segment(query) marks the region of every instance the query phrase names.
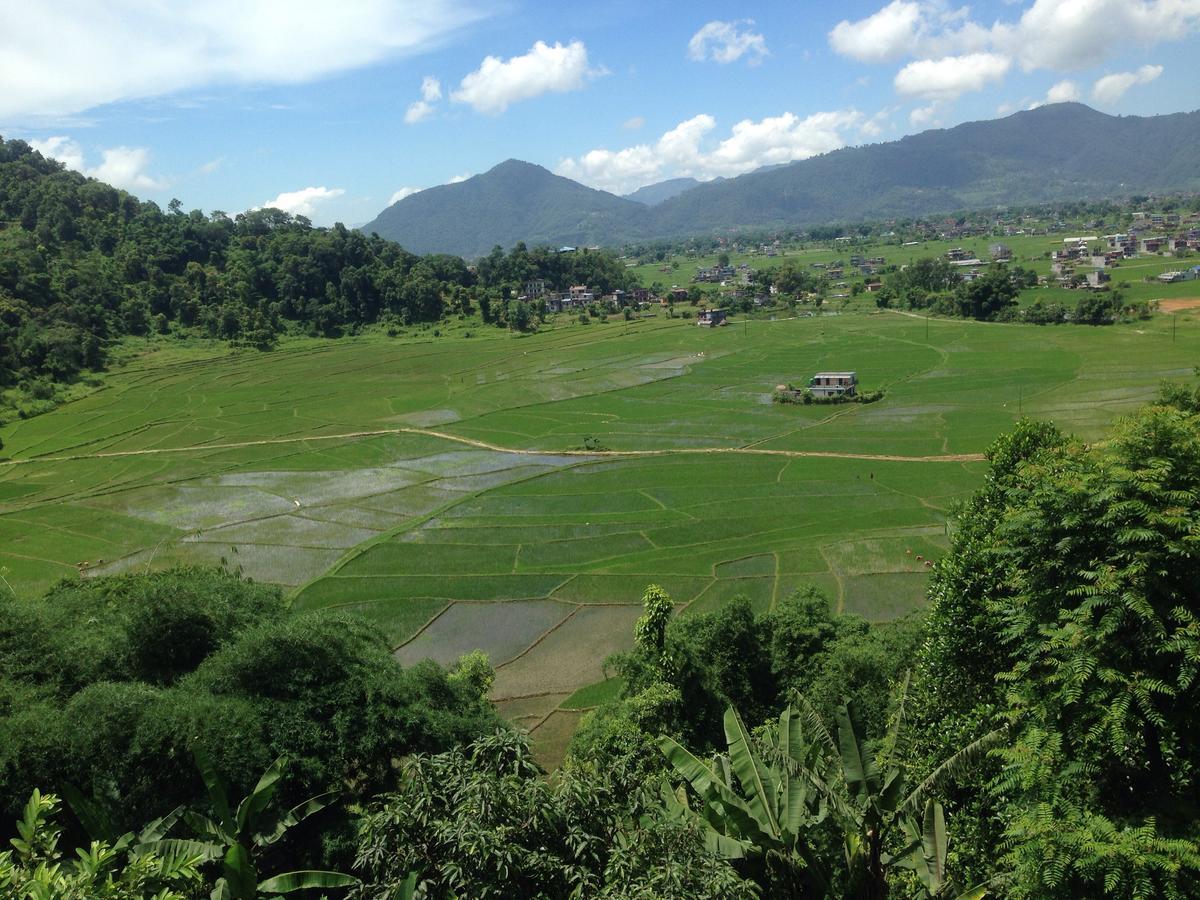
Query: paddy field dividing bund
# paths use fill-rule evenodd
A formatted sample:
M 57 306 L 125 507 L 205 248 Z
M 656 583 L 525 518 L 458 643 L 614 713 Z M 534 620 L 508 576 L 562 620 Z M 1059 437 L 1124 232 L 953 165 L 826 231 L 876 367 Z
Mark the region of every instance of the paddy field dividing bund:
M 291 343 L 272 353 L 167 349 L 150 352 L 107 377 L 103 389 L 48 414 L 0 429 L 10 461 L 0 464 L 0 564 L 15 592 L 32 599 L 57 579 L 184 562 L 221 563 L 287 589 L 297 610 L 349 610 L 383 627 L 404 662 L 429 656 L 447 663 L 470 649 L 484 648 L 497 668 L 495 698 L 503 711 L 551 746 L 562 745 L 582 707 L 603 695 L 601 665 L 605 655 L 629 645 L 642 589 L 652 581 L 665 586 L 685 615 L 713 609 L 740 593 L 764 610 L 801 584 L 816 584 L 842 609 L 876 620 L 890 619 L 922 604 L 929 560 L 944 551 L 949 507 L 980 483 L 982 450 L 1020 414 L 1049 419 L 1086 438 L 1098 436 L 1115 417 L 1153 398 L 1161 379 L 1187 377 L 1200 359 L 1200 324 L 1192 311 L 1135 325 L 1035 327 L 924 319 L 890 313 L 852 314 L 698 329 L 687 320 L 657 319 L 589 326 L 566 325 L 523 338 L 493 331 L 425 340 L 370 337 Z M 808 407 L 771 404 L 772 388 L 825 369 L 856 370 L 863 387 L 887 391 L 876 404 Z

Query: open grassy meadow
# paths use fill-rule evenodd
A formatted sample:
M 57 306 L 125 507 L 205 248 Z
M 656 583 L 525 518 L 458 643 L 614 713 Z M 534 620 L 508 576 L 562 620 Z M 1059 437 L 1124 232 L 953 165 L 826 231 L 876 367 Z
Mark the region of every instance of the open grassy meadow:
M 1104 328 L 1017 326 L 919 318 L 889 311 L 746 323 L 709 331 L 677 318 L 579 326 L 566 320 L 525 338 L 494 330 L 294 342 L 272 353 L 164 346 L 143 354 L 105 378 L 104 387 L 55 411 L 0 429 L 9 461 L 0 463 L 0 565 L 15 592 L 33 598 L 56 580 L 187 561 L 226 565 L 288 589 L 296 609 L 353 610 L 380 624 L 404 661 L 430 657 L 446 662 L 482 647 L 497 668 L 495 697 L 503 712 L 560 746 L 583 708 L 612 691 L 602 683 L 604 656 L 630 645 L 641 592 L 649 581 L 664 585 L 685 615 L 713 609 L 740 593 L 765 610 L 801 583 L 821 586 L 839 608 L 877 621 L 899 616 L 923 603 L 927 566 L 945 547 L 948 509 L 982 477 L 981 452 L 1021 414 L 1046 418 L 1085 437 L 1098 437 L 1115 417 L 1152 398 L 1162 378 L 1185 378 L 1200 359 L 1200 321 L 1192 311 L 1143 323 Z M 824 369 L 857 370 L 863 388 L 887 391 L 876 404 L 808 407 L 771 404 L 772 389 Z

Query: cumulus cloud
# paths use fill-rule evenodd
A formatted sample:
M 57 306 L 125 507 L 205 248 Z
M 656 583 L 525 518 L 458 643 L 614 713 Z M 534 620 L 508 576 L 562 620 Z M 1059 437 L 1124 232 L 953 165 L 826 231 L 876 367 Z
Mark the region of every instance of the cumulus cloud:
M 1045 68 L 1066 71 L 1083 69 L 1100 63 L 1115 51 L 1183 38 L 1200 27 L 1200 3 L 1195 0 L 1037 0 L 1014 25 L 996 24 L 991 31 L 993 45 L 1016 56 L 1024 70 Z
M 512 103 L 552 92 L 562 93 L 581 89 L 589 78 L 604 74 L 604 70 L 594 70 L 589 67 L 588 54 L 583 42 L 576 40 L 565 46 L 557 42 L 552 46 L 538 40 L 528 53 L 505 60 L 492 56 L 486 57 L 478 69 L 466 75 L 451 96 L 453 101 L 470 105 L 479 112 L 495 115 L 504 112 Z
M 432 76 L 425 76 L 421 85 L 421 98 L 408 106 L 404 118 L 405 123 L 414 124 L 428 118 L 435 110 L 435 104 L 442 98 L 442 89 L 440 81 Z
M 420 192 L 423 188 L 405 186 L 399 189 L 392 194 L 388 203 L 389 206 L 414 194 Z
M 907 56 L 922 60 L 987 53 L 1011 58 L 1025 71 L 1039 70 L 1076 71 L 1099 64 L 1116 52 L 1126 51 L 1132 46 L 1146 48 L 1161 42 L 1182 39 L 1200 29 L 1200 0 L 1036 0 L 1013 20 L 982 24 L 970 18 L 970 7 L 952 7 L 943 0 L 894 0 L 870 16 L 856 21 L 843 20 L 828 33 L 829 44 L 836 53 L 864 62 L 883 62 Z
M 885 108 L 868 119 L 863 120 L 858 127 L 859 133 L 868 138 L 878 138 L 884 131 L 893 129 L 891 117 L 894 110 Z
M 701 27 L 691 38 L 688 45 L 688 57 L 696 62 L 710 60 L 721 64 L 729 64 L 747 55 L 749 64 L 756 65 L 769 54 L 763 35 L 749 29 L 755 23 L 750 19 L 728 22 L 713 20 Z
M 344 6 L 316 0 L 206 0 L 177 4 L 118 0 L 102 3 L 20 3 L 2 0 L 4 28 L 0 32 L 0 121 L 74 114 L 110 102 L 158 96 L 182 90 L 222 84 L 293 84 L 372 64 L 388 58 L 425 52 L 446 40 L 456 30 L 485 16 L 474 4 L 457 0 L 421 0 L 400 4 L 382 0 L 358 0 L 350 13 Z
M 898 93 L 904 96 L 946 101 L 953 99 L 964 93 L 980 90 L 990 82 L 1001 80 L 1011 67 L 1011 61 L 1007 56 L 991 53 L 974 53 L 965 55 L 914 61 L 900 70 L 895 77 L 894 86 Z
M 936 124 L 935 119 L 939 106 L 935 103 L 927 106 L 914 108 L 909 115 L 909 119 L 911 124 L 916 127 L 922 127 L 931 124 Z
M 653 143 L 639 144 L 618 150 L 596 149 L 577 157 L 563 159 L 556 168 L 557 173 L 615 193 L 627 193 L 648 183 L 669 177 L 690 176 L 705 180 L 718 176 L 735 176 L 764 166 L 790 162 L 833 150 L 846 145 L 845 131 L 863 125 L 864 117 L 855 109 L 815 113 L 803 119 L 789 112 L 755 121 L 748 119 L 736 123 L 725 138 L 712 142 L 717 123 L 711 115 L 701 114 L 681 122 Z
M 1048 89 L 1045 102 L 1049 104 L 1064 102 L 1071 102 L 1078 101 L 1081 97 L 1081 92 L 1079 86 L 1074 82 L 1070 80 L 1064 80 L 1055 84 Z
M 439 79 L 432 76 L 425 76 L 422 81 L 421 90 L 421 99 L 427 102 L 435 102 L 441 99 L 442 95 L 442 88 Z
M 446 184 L 457 184 L 465 181 L 472 177 L 469 173 L 464 173 L 453 176 L 447 180 Z
M 854 22 L 842 20 L 828 34 L 830 46 L 838 53 L 862 62 L 878 63 L 900 58 L 912 52 L 918 37 L 924 26 L 924 15 L 920 4 L 906 0 L 894 1 L 867 18 Z
M 1145 65 L 1133 72 L 1123 72 L 1108 74 L 1098 79 L 1093 86 L 1091 93 L 1094 100 L 1102 104 L 1113 104 L 1119 101 L 1129 89 L 1137 85 L 1152 83 L 1163 73 L 1163 67 L 1159 65 Z
M 66 136 L 55 136 L 40 140 L 29 140 L 30 146 L 44 157 L 54 159 L 62 163 L 69 169 L 80 172 L 85 172 L 84 155 L 80 145 Z
M 93 166 L 87 165 L 84 152 L 79 143 L 66 136 L 54 136 L 43 140 L 30 140 L 30 146 L 46 157 L 56 159 L 67 167 L 88 176 L 129 191 L 156 191 L 165 189 L 168 185 L 167 179 L 152 176 L 148 171 L 151 159 L 150 151 L 145 148 L 118 147 L 102 149 L 100 164 Z
M 623 130 L 638 130 L 645 125 L 645 118 L 641 116 L 634 116 L 623 122 L 621 126 Z
M 434 106 L 426 101 L 422 100 L 418 100 L 410 104 L 407 108 L 404 117 L 405 124 L 415 124 L 429 117 L 434 111 Z
M 326 201 L 342 196 L 345 192 L 340 188 L 327 188 L 323 186 L 307 187 L 293 192 L 282 192 L 275 198 L 262 204 L 261 208 L 276 208 L 295 215 L 304 216 L 311 219 L 314 215 L 318 206 Z

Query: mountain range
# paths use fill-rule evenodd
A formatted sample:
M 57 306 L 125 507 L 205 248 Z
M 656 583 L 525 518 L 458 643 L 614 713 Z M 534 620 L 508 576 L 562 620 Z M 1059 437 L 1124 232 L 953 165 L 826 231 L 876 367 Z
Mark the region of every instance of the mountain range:
M 756 228 L 794 227 L 895 217 L 919 216 L 995 206 L 1124 196 L 1137 193 L 1200 190 L 1200 111 L 1147 117 L 1106 115 L 1077 102 L 1042 106 L 1003 118 L 926 131 L 891 142 L 849 148 L 724 180 L 689 184 L 694 179 L 673 179 L 623 197 L 584 186 L 531 163 L 509 160 L 464 182 L 427 189 L 391 205 L 362 229 L 399 242 L 414 253 L 447 252 L 475 258 L 497 245 L 618 245 L 633 241 Z

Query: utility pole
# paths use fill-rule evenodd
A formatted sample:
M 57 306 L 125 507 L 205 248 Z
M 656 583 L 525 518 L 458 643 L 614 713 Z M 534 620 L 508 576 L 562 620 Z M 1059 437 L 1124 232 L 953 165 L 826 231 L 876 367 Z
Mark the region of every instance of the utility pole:
M 1174 343 L 1176 339 L 1177 323 L 1177 313 L 1172 312 L 1172 342 Z

